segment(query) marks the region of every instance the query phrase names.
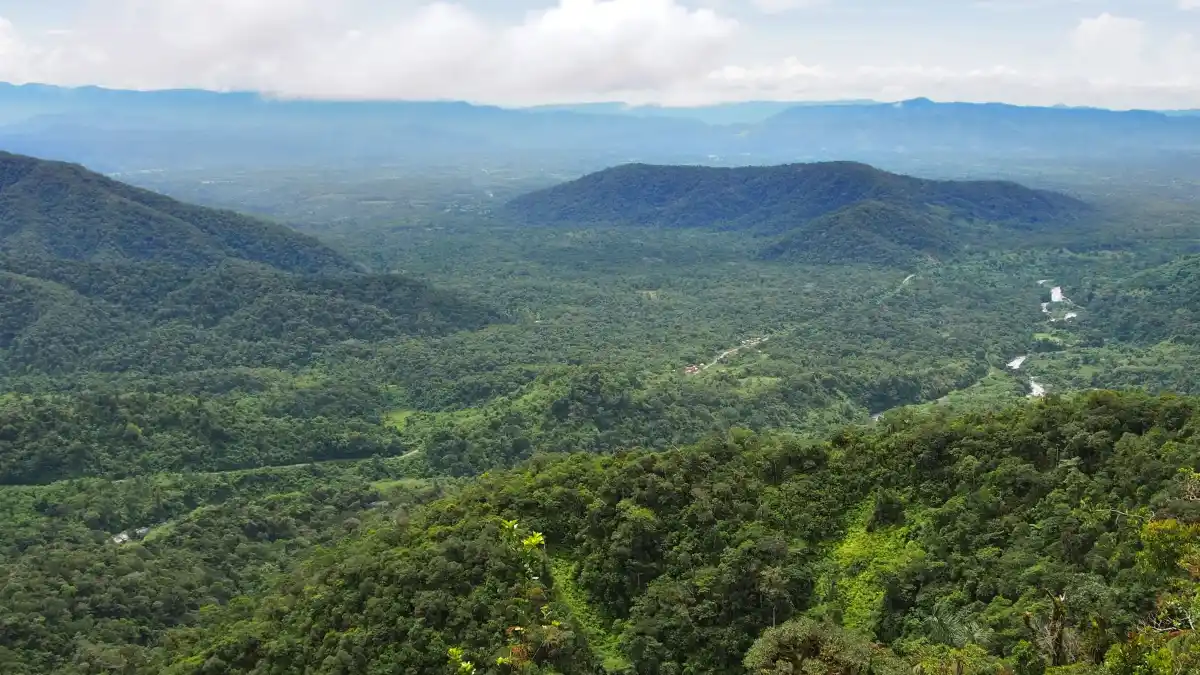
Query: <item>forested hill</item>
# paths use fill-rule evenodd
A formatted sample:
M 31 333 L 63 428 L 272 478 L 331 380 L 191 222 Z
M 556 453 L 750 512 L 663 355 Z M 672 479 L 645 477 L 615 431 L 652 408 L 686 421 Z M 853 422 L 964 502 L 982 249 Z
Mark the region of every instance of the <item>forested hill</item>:
M 499 318 L 498 313 L 484 305 L 401 275 L 364 275 L 351 260 L 314 239 L 273 223 L 233 213 L 189 205 L 108 179 L 77 166 L 0 153 L 0 375 L 84 371 L 178 372 L 238 366 L 296 367 L 312 361 L 326 345 L 353 340 L 375 342 L 403 335 L 439 334 L 479 328 Z
M 1089 209 L 1086 204 L 1064 195 L 1027 188 L 1011 182 L 964 182 L 928 180 L 886 172 L 851 161 L 763 167 L 722 168 L 633 164 L 615 167 L 514 199 L 507 208 L 512 215 L 533 224 L 627 224 L 685 227 L 719 226 L 784 231 L 809 220 L 867 201 L 906 207 L 938 207 L 957 218 L 1033 226 L 1077 217 Z
M 929 209 L 895 205 L 872 200 L 855 204 L 807 222 L 787 232 L 766 249 L 763 254 L 767 259 L 782 259 L 815 263 L 838 262 L 860 262 L 902 266 L 922 257 L 938 258 L 962 250 L 964 241 L 975 232 L 965 232 L 948 218 Z
M 743 230 L 775 237 L 762 251 L 762 257 L 820 264 L 864 263 L 903 266 L 921 258 L 941 258 L 977 244 L 994 243 L 997 232 L 1016 238 L 1031 231 L 1042 231 L 1078 220 L 1092 209 L 1086 204 L 1065 195 L 1032 189 L 1010 182 L 962 182 L 929 180 L 885 172 L 861 163 L 833 162 L 765 167 L 721 168 L 682 166 L 623 165 L 514 199 L 507 207 L 508 216 L 519 222 L 541 225 L 631 225 L 673 228 L 704 227 Z
M 1200 576 L 1200 449 L 1196 400 L 1101 393 L 948 420 L 909 412 L 871 430 L 847 429 L 823 443 L 734 431 L 697 447 L 667 452 L 543 457 L 515 472 L 484 476 L 476 485 L 413 514 L 375 519 L 337 549 L 324 552 L 266 594 L 212 613 L 201 629 L 176 631 L 141 672 L 197 675 L 211 673 L 561 673 L 731 674 L 758 673 L 1033 675 L 1182 674 L 1199 672 L 1200 650 L 1191 632 Z M 29 632 L 57 630 L 51 621 Z
M 190 205 L 115 181 L 75 165 L 0 152 L 0 252 L 83 261 L 153 261 L 185 266 L 210 265 L 231 257 L 256 262 L 289 272 L 304 273 L 346 272 L 355 270 L 353 262 L 314 239 L 273 223 L 229 212 Z
M 1086 300 L 1103 319 L 1104 331 L 1111 337 L 1147 344 L 1170 340 L 1193 344 L 1200 340 L 1195 328 L 1200 322 L 1200 307 L 1196 304 L 1200 294 L 1200 256 L 1190 256 L 1145 271 L 1121 282 L 1098 289 Z

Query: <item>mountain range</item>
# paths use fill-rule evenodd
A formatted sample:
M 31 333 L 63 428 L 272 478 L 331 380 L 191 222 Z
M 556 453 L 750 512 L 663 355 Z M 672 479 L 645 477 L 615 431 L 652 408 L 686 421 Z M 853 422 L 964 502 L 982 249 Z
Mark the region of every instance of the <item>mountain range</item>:
M 774 238 L 763 256 L 815 262 L 860 262 L 904 264 L 915 257 L 944 256 L 995 232 L 1040 230 L 1080 219 L 1092 211 L 1092 207 L 1072 197 L 1001 181 L 937 181 L 895 174 L 852 161 L 760 167 L 724 168 L 681 166 L 625 165 L 594 173 L 577 180 L 518 197 L 506 206 L 508 217 L 533 225 L 614 225 L 715 228 L 744 230 Z
M 1185 157 L 1200 151 L 1200 117 L 1177 113 L 937 102 L 922 99 L 893 103 L 852 101 L 823 104 L 744 103 L 692 108 L 592 104 L 514 109 L 449 102 L 275 100 L 254 94 L 198 91 L 130 92 L 89 87 L 74 89 L 37 85 L 0 85 L 0 149 L 79 162 L 104 171 L 283 165 L 413 165 L 504 160 L 596 166 L 626 162 L 755 164 L 847 159 L 891 166 L 919 163 L 962 168 L 986 159 L 1128 160 Z
M 228 212 L 193 206 L 114 181 L 78 166 L 0 153 L 0 372 L 63 372 L 79 368 L 168 372 L 224 365 L 265 365 L 306 361 L 324 346 L 347 340 L 371 341 L 407 334 L 432 334 L 482 326 L 498 317 L 492 310 L 401 275 L 364 275 L 350 259 L 311 238 L 275 224 Z

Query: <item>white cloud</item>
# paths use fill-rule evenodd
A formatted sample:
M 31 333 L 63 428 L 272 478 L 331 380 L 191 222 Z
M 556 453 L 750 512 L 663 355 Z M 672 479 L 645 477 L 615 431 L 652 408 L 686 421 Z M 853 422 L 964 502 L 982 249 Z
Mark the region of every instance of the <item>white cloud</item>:
M 752 0 L 752 4 L 761 11 L 771 14 L 812 7 L 819 5 L 825 4 L 827 0 Z
M 190 86 L 220 89 L 258 89 L 288 95 L 368 97 L 457 98 L 518 101 L 556 96 L 594 96 L 628 90 L 646 90 L 701 76 L 719 66 L 738 29 L 737 23 L 709 9 L 690 9 L 676 0 L 566 0 L 507 24 L 493 22 L 455 2 L 433 2 L 381 17 L 377 4 L 368 12 L 348 11 L 357 0 L 336 3 L 313 0 L 113 0 L 95 5 L 73 38 L 35 46 L 0 24 L 0 79 L 145 88 Z M 354 24 L 355 16 L 372 16 L 368 25 Z
M 1071 41 L 1077 57 L 1077 65 L 1088 75 L 1102 79 L 1123 79 L 1135 76 L 1141 70 L 1145 38 L 1145 25 L 1141 20 L 1104 13 L 1096 17 L 1082 20 L 1071 35 Z
M 1200 0 L 1180 0 L 1179 7 L 1184 10 L 1191 10 L 1200 9 Z
M 893 16 L 873 22 L 870 13 L 827 13 L 816 28 L 804 13 L 765 16 L 741 13 L 741 25 L 728 15 L 767 0 L 526 0 L 543 8 L 502 18 L 470 8 L 471 1 L 391 0 L 385 8 L 376 0 L 87 0 L 91 9 L 57 26 L 64 31 L 28 30 L 0 19 L 0 80 L 140 88 L 189 87 L 260 90 L 286 96 L 359 98 L 460 99 L 508 104 L 621 99 L 631 102 L 700 103 L 746 99 L 931 98 L 947 100 L 996 100 L 1035 104 L 1088 104 L 1118 107 L 1200 107 L 1200 52 L 1191 37 L 1175 28 L 1106 13 L 1073 24 L 1069 34 L 1051 27 L 1033 48 L 998 31 L 977 48 L 968 41 L 891 41 Z M 905 36 L 919 35 L 925 18 L 914 15 Z M 1006 19 L 988 11 L 980 21 L 1003 25 Z M 843 50 L 846 36 L 872 35 Z M 1017 35 L 1029 36 L 1025 22 L 1012 22 Z

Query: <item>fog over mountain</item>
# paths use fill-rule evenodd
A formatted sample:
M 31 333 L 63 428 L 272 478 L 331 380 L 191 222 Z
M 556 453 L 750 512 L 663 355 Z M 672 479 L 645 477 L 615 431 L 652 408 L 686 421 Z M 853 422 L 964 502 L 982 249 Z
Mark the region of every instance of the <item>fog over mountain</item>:
M 750 103 L 736 105 L 680 108 L 609 105 L 517 108 L 475 105 L 463 102 L 278 100 L 251 93 L 219 93 L 197 90 L 138 92 L 93 88 L 0 85 L 0 146 L 12 151 L 84 163 L 106 172 L 207 167 L 345 164 L 358 166 L 514 159 L 581 162 L 595 168 L 629 161 L 740 164 L 830 160 L 854 160 L 886 164 L 922 162 L 967 166 L 985 159 L 1171 159 L 1200 150 L 1200 117 L 1183 114 L 1059 107 L 1042 108 L 995 104 L 936 103 L 925 98 L 888 104 L 855 101 L 820 104 Z

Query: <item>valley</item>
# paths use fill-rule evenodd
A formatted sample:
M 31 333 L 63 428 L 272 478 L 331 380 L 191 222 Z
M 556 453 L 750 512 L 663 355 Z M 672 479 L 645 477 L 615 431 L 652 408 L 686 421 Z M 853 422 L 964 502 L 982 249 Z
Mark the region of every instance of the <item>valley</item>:
M 1190 608 L 1200 462 L 1200 348 L 1194 336 L 1200 213 L 1175 204 L 1169 219 L 1137 200 L 1122 205 L 1000 182 L 934 182 L 847 163 L 716 169 L 628 164 L 569 181 L 459 169 L 411 200 L 351 173 L 238 178 L 203 184 L 204 201 L 233 211 L 191 206 L 70 166 L 0 154 L 0 579 L 0 672 L 76 675 L 452 672 L 469 660 L 487 673 L 745 673 L 787 651 L 786 635 L 805 635 L 885 673 L 1087 674 L 1127 648 L 1160 654 Z M 195 173 L 165 171 L 143 178 L 180 197 L 197 190 Z M 1072 643 L 1049 648 L 1039 637 L 1054 621 Z M 456 208 L 491 191 L 490 208 Z M 277 215 L 289 227 L 232 211 Z

